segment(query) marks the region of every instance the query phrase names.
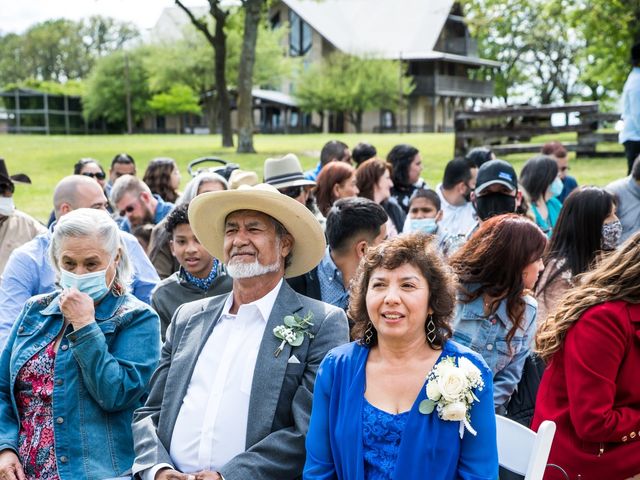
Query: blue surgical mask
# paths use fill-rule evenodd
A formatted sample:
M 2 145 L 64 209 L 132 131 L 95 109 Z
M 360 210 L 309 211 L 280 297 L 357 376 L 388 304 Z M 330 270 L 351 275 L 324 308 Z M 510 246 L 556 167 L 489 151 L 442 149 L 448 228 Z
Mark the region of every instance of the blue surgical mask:
M 558 196 L 562 193 L 564 186 L 561 179 L 557 176 L 552 183 L 549 188 L 549 190 L 553 197 L 557 197 Z
M 429 234 L 434 234 L 437 230 L 437 224 L 435 218 L 412 219 L 407 216 L 403 230 L 404 233 L 412 233 L 419 232 Z
M 102 299 L 108 292 L 110 288 L 106 283 L 106 269 L 99 271 L 80 275 L 61 269 L 60 276 L 60 284 L 62 288 L 67 289 L 74 287 L 78 290 L 88 295 L 96 302 Z

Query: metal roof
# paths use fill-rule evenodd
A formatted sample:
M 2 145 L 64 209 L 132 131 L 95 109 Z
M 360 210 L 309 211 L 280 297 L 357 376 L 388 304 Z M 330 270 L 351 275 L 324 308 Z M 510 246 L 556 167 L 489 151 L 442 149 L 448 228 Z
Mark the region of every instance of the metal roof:
M 453 6 L 455 0 L 324 0 L 320 1 L 300 0 L 281 0 L 291 9 L 336 48 L 346 53 L 382 58 L 415 60 L 422 59 L 441 59 L 477 65 L 500 66 L 499 62 L 484 59 L 433 51 Z
M 299 106 L 295 98 L 285 93 L 279 91 L 259 89 L 252 89 L 252 93 L 253 97 L 275 103 L 287 106 L 294 107 Z

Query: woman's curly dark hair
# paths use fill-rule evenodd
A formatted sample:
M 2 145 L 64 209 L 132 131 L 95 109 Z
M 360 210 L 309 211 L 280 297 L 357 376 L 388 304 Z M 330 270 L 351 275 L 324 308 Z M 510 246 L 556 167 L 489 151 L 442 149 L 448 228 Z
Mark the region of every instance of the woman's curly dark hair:
M 371 276 L 374 270 L 381 268 L 392 270 L 409 263 L 420 271 L 426 280 L 429 288 L 429 306 L 432 311 L 432 319 L 436 327 L 436 340 L 429 343 L 432 348 L 440 349 L 452 335 L 450 320 L 454 311 L 456 300 L 455 294 L 456 284 L 455 276 L 433 244 L 433 236 L 417 233 L 415 234 L 397 236 L 383 242 L 376 247 L 369 250 L 361 262 L 352 285 L 348 316 L 354 324 L 351 331 L 351 337 L 363 344 L 366 331 L 371 325 L 373 336 L 367 346 L 375 346 L 378 341 L 377 333 L 370 323 L 366 302 L 366 296 Z M 426 332 L 426 318 L 425 320 L 425 336 Z
M 173 171 L 177 166 L 174 160 L 170 158 L 159 157 L 152 160 L 147 167 L 142 181 L 147 184 L 153 194 L 158 194 L 165 202 L 175 203 L 179 195 L 177 191 L 171 186 L 171 175 Z

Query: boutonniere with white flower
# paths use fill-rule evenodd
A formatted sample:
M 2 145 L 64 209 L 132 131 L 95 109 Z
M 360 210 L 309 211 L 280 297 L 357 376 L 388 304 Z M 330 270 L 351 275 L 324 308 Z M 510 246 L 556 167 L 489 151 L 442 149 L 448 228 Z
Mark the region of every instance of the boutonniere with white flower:
M 283 340 L 274 353 L 275 357 L 278 357 L 283 350 L 286 343 L 294 347 L 300 346 L 303 342 L 305 334 L 310 338 L 314 337 L 308 330 L 308 328 L 314 325 L 311 321 L 313 318 L 313 314 L 309 311 L 305 317 L 300 317 L 296 312 L 292 315 L 288 315 L 283 318 L 284 324 L 276 326 L 273 331 L 274 335 L 278 338 Z
M 426 392 L 427 398 L 420 403 L 419 410 L 421 414 L 431 414 L 435 408 L 442 421 L 460 421 L 460 438 L 462 438 L 465 428 L 473 435 L 478 434 L 471 425 L 470 416 L 470 407 L 475 402 L 479 402 L 474 390 L 481 391 L 484 387 L 481 371 L 468 359 L 464 357 L 457 358 L 448 355 L 435 365 L 427 378 Z

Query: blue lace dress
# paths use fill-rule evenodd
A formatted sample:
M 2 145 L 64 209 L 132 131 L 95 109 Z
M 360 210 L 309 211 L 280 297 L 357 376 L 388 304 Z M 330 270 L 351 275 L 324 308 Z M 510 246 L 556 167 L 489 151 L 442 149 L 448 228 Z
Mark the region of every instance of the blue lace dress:
M 392 480 L 403 432 L 409 415 L 409 411 L 398 414 L 392 414 L 379 409 L 369 403 L 365 397 L 363 405 L 362 420 L 363 430 L 364 480 Z

